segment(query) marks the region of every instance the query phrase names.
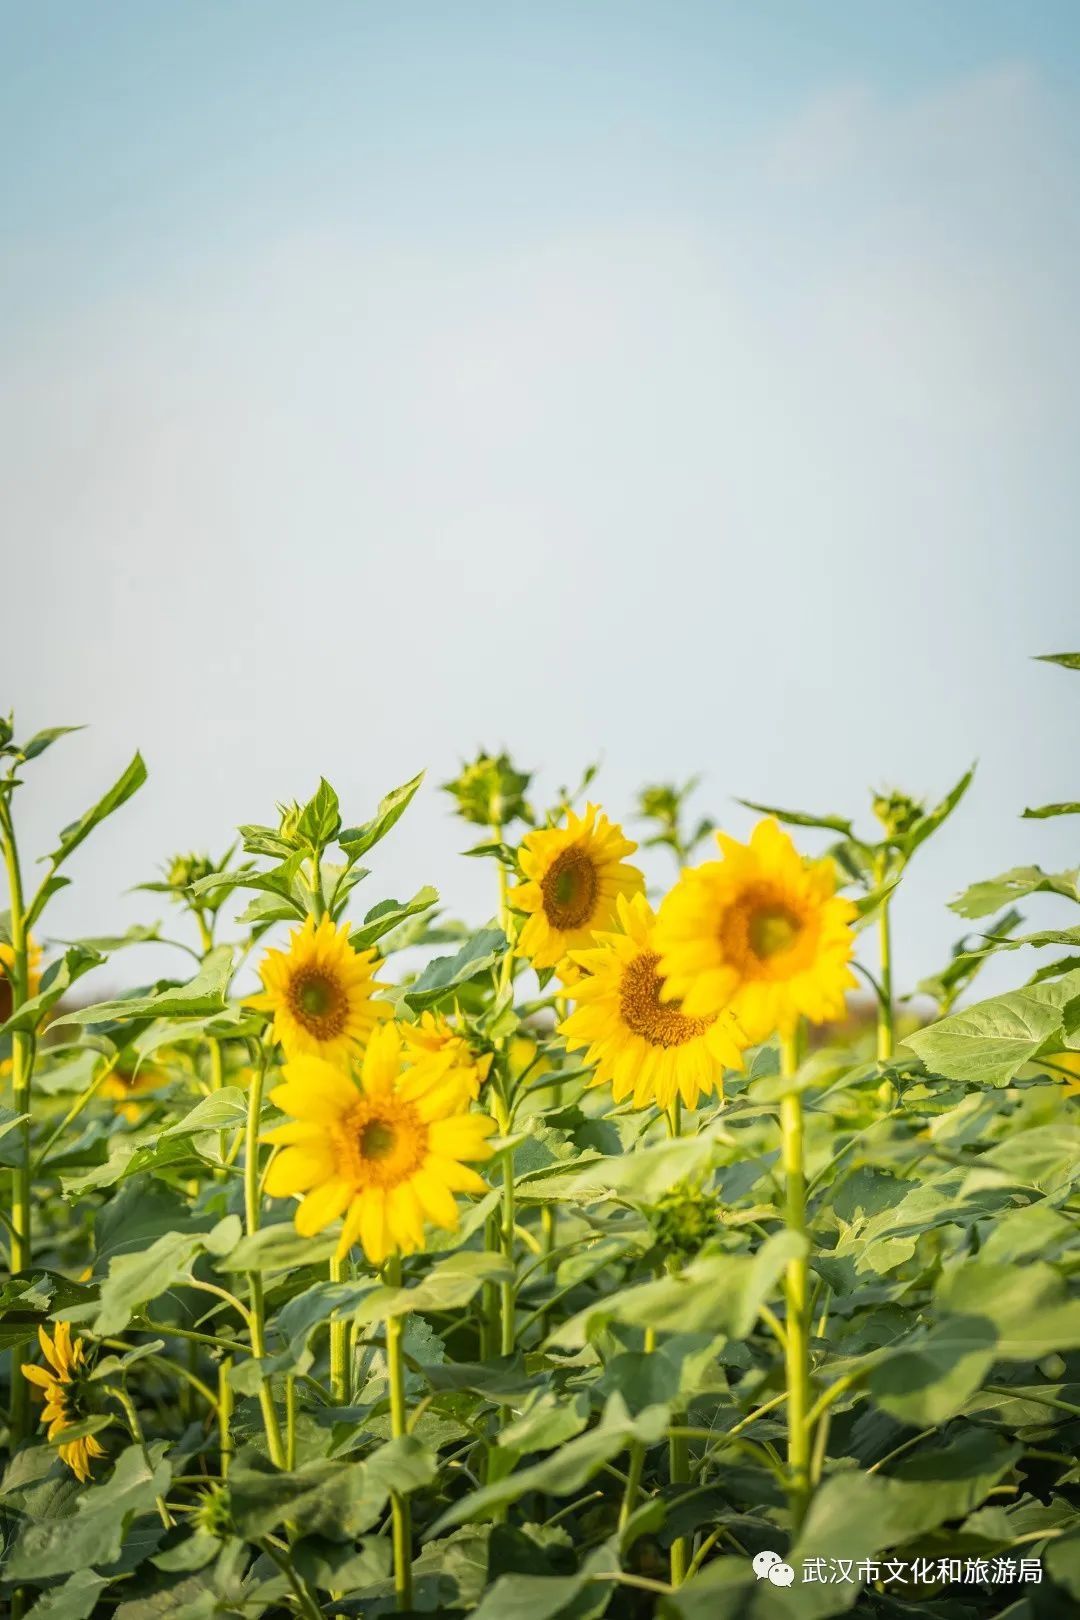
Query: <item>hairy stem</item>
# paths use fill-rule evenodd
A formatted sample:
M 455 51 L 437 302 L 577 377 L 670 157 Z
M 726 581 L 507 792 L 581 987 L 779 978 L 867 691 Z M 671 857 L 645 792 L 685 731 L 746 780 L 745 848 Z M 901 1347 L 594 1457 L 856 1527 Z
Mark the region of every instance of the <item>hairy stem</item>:
M 787 1311 L 785 1357 L 787 1394 L 789 1501 L 793 1527 L 797 1532 L 807 1511 L 810 1488 L 811 1427 L 808 1421 L 810 1401 L 809 1355 L 809 1272 L 806 1252 L 786 1264 L 784 1287 Z M 785 1217 L 788 1230 L 806 1237 L 806 1187 L 802 1095 L 793 1088 L 781 1100 L 782 1162 L 785 1180 Z M 781 1071 L 783 1078 L 794 1079 L 798 1064 L 796 1035 L 793 1031 L 781 1038 Z
M 394 1491 L 391 1496 L 394 1582 L 396 1601 L 399 1612 L 412 1608 L 412 1561 L 411 1510 L 407 1495 Z M 408 1432 L 402 1347 L 403 1319 L 400 1315 L 386 1317 L 385 1330 L 392 1438 L 403 1438 Z M 401 1288 L 402 1280 L 400 1257 L 396 1255 L 387 1260 L 385 1278 L 388 1287 Z

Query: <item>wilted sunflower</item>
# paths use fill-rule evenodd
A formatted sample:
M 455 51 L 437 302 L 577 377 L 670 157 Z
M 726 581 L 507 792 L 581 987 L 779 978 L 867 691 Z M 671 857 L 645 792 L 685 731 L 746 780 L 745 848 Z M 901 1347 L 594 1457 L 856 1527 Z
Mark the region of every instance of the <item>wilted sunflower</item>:
M 831 860 L 806 861 L 771 817 L 759 823 L 745 845 L 718 832 L 722 858 L 685 872 L 660 907 L 655 936 L 667 996 L 679 998 L 686 1016 L 705 1016 L 729 1007 L 752 1042 L 762 1040 L 774 1030 L 789 1031 L 801 1015 L 816 1023 L 843 1015 L 845 991 L 856 983 L 848 965 L 855 945 L 850 925 L 856 913 L 853 903 L 835 895 L 836 872 Z
M 373 980 L 379 962 L 375 950 L 356 951 L 350 946 L 348 924 L 337 928 L 328 916 L 316 924 L 310 916 L 301 927 L 291 933 L 289 951 L 268 950 L 259 969 L 266 990 L 250 1000 L 250 1006 L 273 1013 L 273 1034 L 289 1058 L 308 1055 L 339 1063 L 348 1060 L 365 1041 L 381 1019 L 391 1016 L 390 1006 L 373 998 L 381 986 Z
M 399 1028 L 407 1047 L 420 1059 L 426 1057 L 440 1060 L 448 1076 L 461 1086 L 466 1099 L 475 1101 L 490 1070 L 492 1053 L 474 1053 L 467 1039 L 441 1014 L 425 1011 L 416 1023 L 400 1023 Z
M 444 1065 L 422 1061 L 403 1070 L 403 1044 L 396 1024 L 373 1031 L 365 1052 L 360 1085 L 340 1070 L 318 1059 L 303 1056 L 285 1064 L 285 1082 L 270 1093 L 274 1103 L 296 1121 L 267 1132 L 266 1140 L 284 1146 L 269 1168 L 266 1185 L 271 1196 L 305 1195 L 294 1217 L 298 1233 L 311 1237 L 342 1215 L 346 1216 L 337 1251 L 340 1259 L 358 1239 L 372 1265 L 378 1266 L 394 1251 L 409 1253 L 424 1247 L 424 1218 L 447 1230 L 459 1223 L 454 1192 L 482 1194 L 489 1189 L 481 1177 L 461 1161 L 488 1159 L 492 1151 L 485 1140 L 495 1127 L 488 1115 L 462 1112 L 461 1086 L 446 1086 Z
M 589 946 L 593 932 L 613 926 L 618 898 L 643 892 L 643 874 L 624 860 L 638 846 L 591 803 L 582 818 L 569 810 L 565 827 L 538 830 L 525 836 L 519 851 L 519 864 L 526 880 L 511 891 L 510 904 L 516 909 L 530 914 L 522 929 L 516 950 L 538 969 L 558 968 L 569 952 Z
M 742 1067 L 740 1032 L 730 1012 L 689 1017 L 676 999 L 663 999 L 664 983 L 658 971 L 659 956 L 654 944 L 655 915 L 642 895 L 618 900 L 618 917 L 624 931 L 599 933 L 594 948 L 574 953 L 574 960 L 585 971 L 568 992 L 577 1005 L 559 1027 L 569 1045 L 587 1047 L 587 1060 L 597 1066 L 592 1085 L 610 1082 L 617 1102 L 631 1096 L 637 1109 L 653 1103 L 666 1110 L 679 1095 L 688 1108 L 696 1107 L 701 1097 L 720 1090 L 723 1067 Z
M 46 1398 L 41 1420 L 48 1425 L 47 1433 L 50 1440 L 80 1421 L 79 1388 L 89 1369 L 83 1339 L 72 1341 L 70 1323 L 59 1322 L 51 1340 L 42 1326 L 38 1330 L 39 1344 L 50 1367 L 42 1367 L 31 1363 L 23 1364 L 21 1370 L 26 1378 L 44 1390 Z M 83 1483 L 91 1477 L 91 1460 L 105 1455 L 104 1449 L 92 1434 L 58 1446 L 59 1456 Z

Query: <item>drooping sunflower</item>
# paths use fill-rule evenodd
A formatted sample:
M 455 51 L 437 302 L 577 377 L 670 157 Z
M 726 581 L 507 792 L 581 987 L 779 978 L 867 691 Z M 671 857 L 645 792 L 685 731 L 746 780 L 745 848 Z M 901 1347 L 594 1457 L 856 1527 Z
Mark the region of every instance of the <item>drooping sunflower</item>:
M 460 1219 L 454 1193 L 484 1194 L 488 1189 L 482 1178 L 464 1162 L 486 1160 L 492 1153 L 486 1139 L 496 1127 L 487 1115 L 463 1112 L 461 1086 L 447 1086 L 445 1066 L 423 1060 L 403 1068 L 403 1044 L 398 1027 L 390 1023 L 373 1032 L 366 1047 L 359 1086 L 349 1075 L 319 1059 L 301 1056 L 285 1064 L 285 1081 L 271 1092 L 272 1101 L 295 1121 L 270 1130 L 265 1139 L 284 1148 L 270 1166 L 265 1186 L 272 1196 L 304 1195 L 294 1220 L 300 1235 L 313 1236 L 341 1216 L 345 1217 L 337 1251 L 340 1259 L 358 1239 L 372 1265 L 379 1266 L 393 1251 L 411 1253 L 424 1247 L 424 1220 L 452 1230 Z
M 816 1023 L 843 1015 L 845 991 L 856 984 L 849 965 L 855 947 L 851 924 L 856 914 L 853 903 L 835 894 L 836 872 L 831 859 L 804 860 L 773 818 L 757 824 L 747 845 L 718 832 L 721 858 L 685 872 L 660 907 L 655 936 L 667 996 L 680 998 L 685 1015 L 698 1018 L 729 1007 L 753 1043 L 776 1031 L 789 1032 L 801 1015 Z
M 379 963 L 375 950 L 356 951 L 350 946 L 348 924 L 338 927 L 326 916 L 317 925 L 310 916 L 301 927 L 292 932 L 288 951 L 268 950 L 259 968 L 265 991 L 251 999 L 250 1006 L 273 1013 L 273 1034 L 289 1058 L 309 1055 L 340 1063 L 354 1055 L 382 1019 L 391 1016 L 391 1006 L 374 998 L 382 986 L 373 979 Z
M 70 1324 L 61 1321 L 56 1326 L 52 1340 L 40 1325 L 38 1330 L 39 1344 L 49 1365 L 45 1368 L 32 1363 L 23 1364 L 21 1370 L 28 1380 L 43 1389 L 46 1397 L 41 1420 L 48 1425 L 47 1433 L 50 1440 L 82 1420 L 87 1415 L 80 1411 L 80 1387 L 90 1368 L 83 1339 L 72 1340 Z M 87 1435 L 58 1446 L 59 1456 L 82 1483 L 90 1479 L 92 1460 L 106 1455 L 104 1449 L 93 1435 Z
M 638 846 L 624 836 L 622 830 L 590 803 L 583 818 L 569 810 L 565 826 L 535 831 L 525 836 L 519 851 L 519 862 L 525 881 L 510 891 L 511 906 L 529 914 L 516 945 L 517 953 L 528 958 L 537 969 L 559 968 L 571 951 L 587 948 L 595 931 L 613 927 L 619 897 L 642 893 L 645 884 L 640 870 L 624 861 Z
M 447 1075 L 460 1084 L 466 1099 L 475 1101 L 490 1070 L 492 1053 L 474 1053 L 466 1038 L 442 1015 L 425 1010 L 416 1023 L 400 1023 L 399 1029 L 406 1045 L 419 1058 L 437 1059 L 444 1067 Z
M 659 956 L 654 943 L 655 916 L 643 895 L 629 901 L 620 896 L 617 915 L 623 931 L 600 933 L 593 948 L 573 953 L 575 962 L 585 971 L 567 992 L 577 1005 L 559 1027 L 569 1045 L 587 1048 L 587 1061 L 596 1065 L 593 1086 L 610 1082 L 617 1102 L 631 1096 L 637 1109 L 652 1103 L 666 1110 L 679 1096 L 688 1108 L 695 1108 L 703 1096 L 722 1091 L 723 1068 L 742 1066 L 740 1030 L 729 1011 L 689 1017 L 676 999 L 664 999 L 664 982 L 658 970 Z

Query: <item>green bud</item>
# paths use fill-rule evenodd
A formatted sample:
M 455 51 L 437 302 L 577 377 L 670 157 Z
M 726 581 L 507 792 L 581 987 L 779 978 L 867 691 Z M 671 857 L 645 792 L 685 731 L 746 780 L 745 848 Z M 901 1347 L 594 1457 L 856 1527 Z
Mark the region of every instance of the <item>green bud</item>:
M 236 1530 L 231 1511 L 231 1500 L 227 1485 L 211 1484 L 203 1496 L 200 1504 L 193 1517 L 198 1528 L 222 1542 L 236 1535 Z
M 707 1243 L 718 1234 L 720 1205 L 717 1198 L 699 1187 L 684 1183 L 676 1186 L 662 1196 L 650 1211 L 650 1220 L 656 1235 L 657 1246 L 667 1255 L 676 1256 L 685 1261 L 696 1257 Z
M 896 789 L 875 794 L 873 801 L 873 811 L 889 838 L 903 837 L 913 829 L 925 812 L 925 805 Z
M 165 880 L 170 888 L 180 893 L 187 890 L 192 884 L 210 875 L 215 869 L 212 860 L 205 854 L 188 853 L 175 855 L 166 863 Z
M 455 798 L 459 815 L 468 821 L 487 827 L 505 827 L 514 820 L 529 819 L 529 810 L 524 797 L 532 776 L 516 769 L 506 752 L 492 757 L 482 752 L 471 762 L 464 765 L 457 778 L 443 784 L 443 789 Z

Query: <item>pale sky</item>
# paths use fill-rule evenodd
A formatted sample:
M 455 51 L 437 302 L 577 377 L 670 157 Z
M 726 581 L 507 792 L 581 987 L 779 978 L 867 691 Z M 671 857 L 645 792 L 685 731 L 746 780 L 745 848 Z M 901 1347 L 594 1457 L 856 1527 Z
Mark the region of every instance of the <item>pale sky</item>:
M 274 800 L 308 795 L 323 772 L 359 821 L 385 790 L 427 765 L 432 785 L 380 851 L 357 907 L 434 882 L 451 910 L 483 921 L 493 878 L 455 853 L 472 841 L 435 789 L 478 744 L 507 748 L 550 789 L 602 753 L 596 796 L 621 818 L 644 780 L 704 773 L 698 808 L 744 831 L 734 794 L 820 810 L 861 811 L 868 786 L 895 783 L 936 798 L 978 757 L 970 800 L 917 865 L 896 909 L 900 986 L 936 968 L 963 926 L 944 906 L 958 888 L 1016 863 L 1074 864 L 1075 823 L 1018 821 L 1023 805 L 1079 797 L 1080 679 L 1029 660 L 1078 645 L 1080 150 L 1080 12 L 1065 0 L 715 3 L 371 4 L 358 0 L 0 5 L 0 150 L 4 151 L 0 443 L 6 516 L 0 706 L 15 705 L 20 727 L 89 723 L 34 768 L 24 796 L 28 853 L 37 853 L 143 748 L 151 782 L 71 863 L 76 882 L 49 914 L 54 936 L 109 932 L 158 915 L 152 897 L 124 894 L 177 847 L 224 846 L 237 821 L 272 819 Z M 1062 903 L 1026 907 L 1033 923 L 1072 922 Z M 139 954 L 140 974 L 181 964 Z

